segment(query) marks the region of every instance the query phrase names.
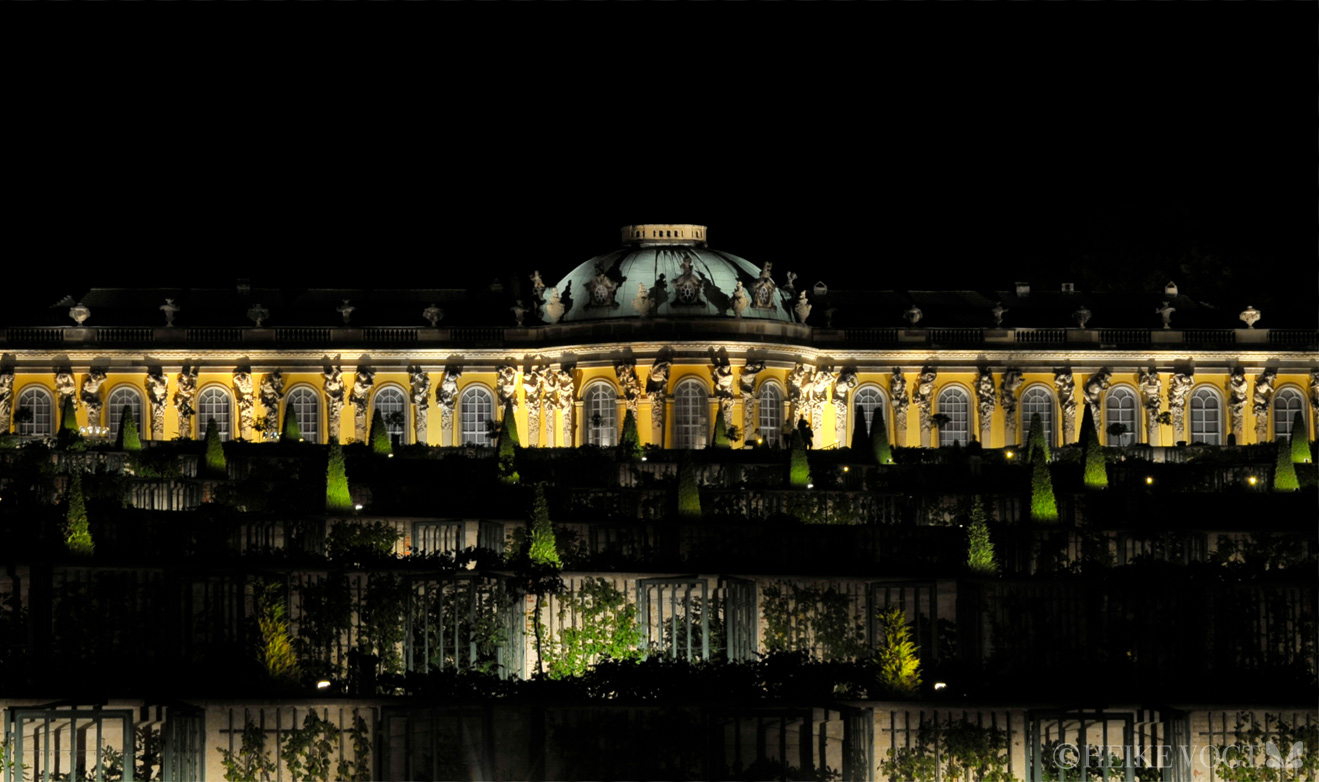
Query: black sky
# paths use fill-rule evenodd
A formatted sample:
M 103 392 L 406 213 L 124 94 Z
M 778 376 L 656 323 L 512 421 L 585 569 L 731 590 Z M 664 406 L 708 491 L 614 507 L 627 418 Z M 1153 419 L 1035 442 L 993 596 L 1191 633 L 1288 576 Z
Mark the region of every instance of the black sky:
M 55 286 L 231 283 L 237 276 L 280 285 L 460 285 L 539 268 L 551 279 L 615 245 L 622 223 L 704 222 L 715 247 L 850 288 L 1001 288 L 1020 278 L 1137 286 L 1193 253 L 1225 259 L 1194 268 L 1232 280 L 1181 280 L 1184 288 L 1288 296 L 1310 307 L 1316 296 L 1315 9 L 1306 5 L 1081 6 L 707 5 L 669 6 L 508 6 L 397 12 L 388 20 L 283 21 L 259 34 L 227 25 L 178 37 L 149 34 L 84 43 L 53 36 L 40 64 L 27 60 L 12 94 L 5 256 L 32 269 L 63 269 Z M 1277 268 L 1295 269 L 1285 287 L 1269 276 Z

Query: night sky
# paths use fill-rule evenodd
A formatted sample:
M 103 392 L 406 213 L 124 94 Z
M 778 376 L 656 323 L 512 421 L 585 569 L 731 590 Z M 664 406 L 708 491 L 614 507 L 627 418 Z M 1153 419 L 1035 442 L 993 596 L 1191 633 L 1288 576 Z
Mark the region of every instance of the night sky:
M 229 22 L 187 41 L 138 34 L 114 43 L 53 39 L 39 67 L 29 61 L 9 102 L 5 258 L 30 269 L 65 269 L 50 284 L 52 292 L 97 286 L 273 284 L 304 287 L 461 286 L 540 268 L 550 280 L 617 244 L 618 226 L 638 221 L 707 223 L 714 247 L 839 287 L 910 289 L 1005 288 L 1018 279 L 1145 291 L 1172 275 L 1185 293 L 1227 306 L 1316 306 L 1316 107 L 1314 5 L 1074 6 L 745 5 L 665 6 L 523 6 L 514 26 L 494 7 L 433 9 L 356 28 L 347 19 L 321 29 L 227 30 Z

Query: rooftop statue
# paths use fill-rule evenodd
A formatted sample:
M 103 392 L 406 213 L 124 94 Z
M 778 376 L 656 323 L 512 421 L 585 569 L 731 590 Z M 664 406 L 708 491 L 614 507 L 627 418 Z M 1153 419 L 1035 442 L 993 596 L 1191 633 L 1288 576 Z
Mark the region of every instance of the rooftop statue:
M 1003 307 L 1000 300 L 991 310 L 991 314 L 993 315 L 995 327 L 1001 327 L 1003 315 L 1009 311 L 1008 309 Z
M 633 309 L 637 312 L 640 317 L 645 318 L 650 316 L 655 305 L 648 293 L 644 284 L 639 282 L 637 288 L 637 293 L 632 302 Z
M 700 278 L 694 270 L 692 261 L 689 255 L 684 255 L 681 262 L 682 274 L 673 281 L 676 300 L 674 303 L 681 305 L 699 305 L 705 303 L 701 300 L 700 293 L 702 283 Z
M 167 327 L 174 327 L 174 318 L 177 312 L 181 311 L 182 307 L 176 304 L 173 298 L 166 298 L 164 304 L 158 308 L 164 313 Z
M 1254 324 L 1260 320 L 1262 316 L 1261 312 L 1249 304 L 1247 308 L 1240 314 L 1238 318 L 1247 324 L 1248 329 L 1254 329 Z
M 1160 307 L 1155 310 L 1156 313 L 1161 315 L 1163 323 L 1163 329 L 1170 329 L 1170 324 L 1172 313 L 1176 312 L 1176 308 L 1172 307 L 1168 301 L 1164 301 Z
M 533 294 L 534 299 L 539 300 L 542 298 L 542 294 L 546 287 L 541 277 L 539 270 L 534 270 L 530 276 Z
M 91 309 L 82 304 L 78 303 L 69 309 L 68 314 L 74 320 L 78 327 L 82 327 L 86 320 L 90 319 Z
M 254 322 L 256 328 L 261 328 L 264 322 L 269 316 L 269 310 L 259 303 L 254 305 L 247 310 L 247 317 Z
M 350 299 L 343 299 L 341 305 L 335 309 L 342 317 L 344 325 L 349 325 L 350 323 L 352 313 L 354 312 L 356 308 L 350 304 Z
M 772 263 L 767 262 L 762 269 L 759 278 L 752 284 L 752 305 L 759 309 L 766 309 L 773 308 L 775 301 L 776 286 L 771 276 Z
M 422 315 L 425 320 L 433 327 L 437 326 L 439 321 L 444 317 L 444 311 L 433 303 L 423 310 Z
M 741 318 L 743 313 L 750 305 L 750 301 L 742 282 L 739 279 L 730 299 L 734 317 Z
M 602 263 L 597 262 L 595 266 L 595 274 L 586 285 L 589 295 L 589 302 L 587 306 L 593 308 L 616 308 L 620 305 L 615 299 L 616 291 L 620 283 L 609 277 Z M 627 281 L 625 276 L 622 281 Z
M 554 286 L 548 289 L 548 295 L 542 307 L 542 319 L 549 324 L 555 324 L 559 322 L 564 314 L 565 308 L 560 299 L 558 291 Z
M 802 290 L 794 309 L 799 321 L 804 324 L 811 313 L 812 306 L 807 300 L 806 291 Z
M 523 305 L 523 301 L 520 299 L 515 301 L 514 306 L 510 307 L 510 311 L 514 314 L 516 326 L 523 327 L 526 314 L 531 311 Z
M 916 326 L 923 317 L 923 313 L 921 309 L 914 304 L 913 303 L 904 313 L 904 318 L 908 321 L 911 326 Z
M 1091 311 L 1083 305 L 1073 313 L 1073 318 L 1077 323 L 1079 327 L 1083 329 L 1087 328 L 1087 324 L 1092 315 Z

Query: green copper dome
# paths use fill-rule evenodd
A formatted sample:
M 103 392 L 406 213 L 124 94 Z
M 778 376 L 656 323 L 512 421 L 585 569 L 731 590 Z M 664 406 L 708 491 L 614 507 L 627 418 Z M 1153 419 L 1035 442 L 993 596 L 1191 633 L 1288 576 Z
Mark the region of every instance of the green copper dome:
M 744 259 L 705 247 L 705 226 L 679 225 L 639 225 L 622 228 L 625 248 L 594 257 L 580 265 L 543 294 L 547 302 L 557 295 L 565 307 L 561 322 L 607 319 L 652 317 L 741 318 L 795 322 L 784 292 L 780 291 L 769 274 Z

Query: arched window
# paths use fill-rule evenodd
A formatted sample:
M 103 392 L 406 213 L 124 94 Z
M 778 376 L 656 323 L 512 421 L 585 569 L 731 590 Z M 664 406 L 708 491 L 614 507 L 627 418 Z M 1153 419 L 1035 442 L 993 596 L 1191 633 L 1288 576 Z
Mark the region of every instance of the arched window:
M 402 391 L 392 386 L 387 386 L 380 389 L 375 396 L 375 409 L 379 411 L 393 445 L 401 445 L 405 443 L 405 428 L 407 421 L 407 401 Z
M 617 409 L 616 404 L 617 396 L 612 387 L 605 383 L 594 383 L 588 391 L 586 397 L 587 442 L 591 445 L 609 447 L 617 444 Z
M 50 392 L 43 388 L 35 387 L 28 387 L 19 394 L 16 411 L 30 411 L 16 416 L 17 424 L 17 435 L 48 436 L 53 434 L 53 401 Z
M 1305 422 L 1305 401 L 1301 393 L 1291 388 L 1285 388 L 1278 391 L 1274 398 L 1274 436 L 1276 440 L 1286 437 L 1290 438 L 1295 415 L 1299 412 L 1302 417 L 1302 422 Z M 1308 429 L 1302 431 L 1301 436 L 1308 438 Z
M 759 391 L 758 398 L 758 423 L 759 435 L 766 445 L 770 447 L 778 447 L 782 445 L 783 426 L 785 417 L 782 391 L 776 383 L 763 383 Z
M 317 395 L 312 389 L 305 387 L 297 387 L 288 393 L 285 411 L 285 416 L 293 413 L 304 441 L 315 443 L 319 443 L 319 401 Z
M 1035 415 L 1039 416 L 1041 420 L 1045 442 L 1052 446 L 1057 445 L 1054 436 L 1054 408 L 1053 395 L 1045 388 L 1041 386 L 1034 386 L 1027 389 L 1021 398 L 1021 426 L 1020 431 L 1024 440 L 1028 435 Z
M 936 413 L 948 416 L 948 422 L 939 427 L 939 447 L 951 446 L 955 443 L 966 445 L 969 438 L 969 400 L 965 391 L 957 387 L 946 388 L 939 394 Z
M 1222 434 L 1222 418 L 1218 395 L 1208 388 L 1201 388 L 1193 393 L 1190 400 L 1191 414 L 1191 442 L 1220 446 Z
M 214 419 L 220 440 L 227 441 L 231 438 L 231 406 L 228 392 L 218 387 L 212 386 L 202 390 L 199 396 L 198 406 L 199 434 L 204 437 L 209 418 Z
M 109 435 L 112 440 L 117 440 L 122 422 L 124 406 L 128 407 L 140 433 L 146 431 L 143 419 L 143 405 L 141 395 L 133 388 L 122 386 L 113 390 L 110 394 L 107 402 Z
M 463 391 L 460 401 L 461 417 L 461 431 L 462 443 L 480 446 L 488 446 L 492 444 L 491 423 L 494 419 L 493 410 L 493 399 L 489 391 L 482 387 L 474 386 Z
M 1106 431 L 1116 423 L 1125 426 L 1125 433 L 1119 436 L 1108 435 L 1108 445 L 1113 446 L 1128 446 L 1138 442 L 1138 430 L 1136 422 L 1136 414 L 1137 402 L 1135 393 L 1126 387 L 1115 387 L 1108 392 L 1105 398 L 1104 431 Z
M 872 432 L 874 421 L 875 411 L 879 409 L 886 425 L 888 417 L 883 392 L 876 386 L 863 386 L 856 391 L 853 398 L 853 415 L 855 415 L 855 408 L 861 408 L 867 432 Z M 852 430 L 855 431 L 855 423 Z
M 676 447 L 690 449 L 705 448 L 709 434 L 708 407 L 708 395 L 704 387 L 697 381 L 685 381 L 679 385 L 675 392 L 675 431 Z

